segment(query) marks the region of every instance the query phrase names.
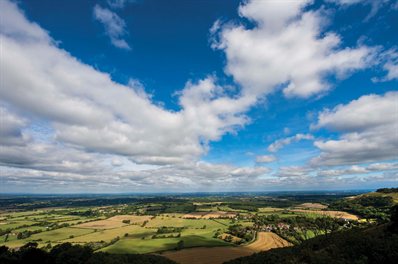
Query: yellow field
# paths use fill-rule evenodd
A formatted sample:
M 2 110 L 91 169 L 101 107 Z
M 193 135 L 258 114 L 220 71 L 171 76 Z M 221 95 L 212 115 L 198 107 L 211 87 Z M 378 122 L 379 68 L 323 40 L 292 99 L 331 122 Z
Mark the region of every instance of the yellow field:
M 226 224 L 230 221 L 226 219 L 220 219 L 215 222 L 215 221 L 203 218 L 195 219 L 186 219 L 178 217 L 172 217 L 164 215 L 160 215 L 149 221 L 146 227 L 155 228 L 156 228 L 163 226 L 176 227 L 197 228 L 202 228 L 205 224 L 207 228 L 222 228 L 226 227 L 223 224 Z
M 75 227 L 77 227 L 81 228 L 98 229 L 112 229 L 128 225 L 124 223 L 123 224 L 123 220 L 130 220 L 130 224 L 139 224 L 143 223 L 143 222 L 151 219 L 151 216 L 147 216 L 127 215 L 119 215 L 103 220 L 94 221 L 80 224 Z
M 103 241 L 108 242 L 115 238 L 119 236 L 121 239 L 127 232 L 129 235 L 129 237 L 140 237 L 155 233 L 155 231 L 147 229 L 137 225 L 129 225 L 121 227 L 112 229 L 104 229 L 85 235 L 65 240 L 63 242 L 79 243 L 98 242 Z
M 297 208 L 310 209 L 319 210 L 328 208 L 326 207 L 328 206 L 318 203 L 304 203 L 302 204 L 301 204 L 297 206 L 295 207 Z
M 185 249 L 178 251 L 169 251 L 162 254 L 164 256 L 181 264 L 220 264 L 233 259 L 245 256 L 248 256 L 256 252 L 268 250 L 274 248 L 290 246 L 291 244 L 273 233 L 267 232 L 260 232 L 258 235 L 257 240 L 249 245 L 237 247 L 217 247 L 211 248 L 201 247 L 197 248 Z
M 271 232 L 259 232 L 256 241 L 245 246 L 243 246 L 243 248 L 251 250 L 254 252 L 257 252 L 269 250 L 273 248 L 277 248 L 291 246 L 293 245 L 276 234 Z
M 258 212 L 262 213 L 266 213 L 279 212 L 284 210 L 286 210 L 282 208 L 266 207 L 261 207 L 263 208 L 259 208 L 258 211 Z
M 194 212 L 187 214 L 183 215 L 183 218 L 190 219 L 201 219 L 220 218 L 234 218 L 237 214 L 233 212 L 230 212 L 219 211 L 215 212 Z
M 328 216 L 336 218 L 343 218 L 353 220 L 358 220 L 359 218 L 355 215 L 346 212 L 338 211 L 328 211 L 312 210 L 294 209 L 293 210 L 289 210 L 293 212 L 308 213 L 320 214 L 321 215 Z

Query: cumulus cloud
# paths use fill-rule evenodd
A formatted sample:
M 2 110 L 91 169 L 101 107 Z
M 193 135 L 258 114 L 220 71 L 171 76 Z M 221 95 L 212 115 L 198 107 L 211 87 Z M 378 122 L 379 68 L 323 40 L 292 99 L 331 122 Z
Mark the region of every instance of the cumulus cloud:
M 4 107 L 0 106 L 0 144 L 5 146 L 14 145 L 24 145 L 28 139 L 27 135 L 22 133 L 22 129 L 26 126 L 27 121 L 19 116 L 9 111 Z
M 386 73 L 387 73 L 384 77 L 371 79 L 375 82 L 398 80 L 398 50 L 396 49 L 390 49 L 380 54 L 381 62 L 382 65 L 383 63 L 383 68 Z
M 2 83 L 0 90 L 1 104 L 0 151 L 1 181 L 12 185 L 55 186 L 62 188 L 76 184 L 94 190 L 108 189 L 132 191 L 149 190 L 157 191 L 168 190 L 219 190 L 219 185 L 231 190 L 242 187 L 293 184 L 298 182 L 292 178 L 303 180 L 309 172 L 309 168 L 293 167 L 282 167 L 278 178 L 269 178 L 270 169 L 263 167 L 239 167 L 231 165 L 200 162 L 200 157 L 208 151 L 210 141 L 220 140 L 225 133 L 234 133 L 250 121 L 245 113 L 263 96 L 275 90 L 276 85 L 284 85 L 285 95 L 306 97 L 324 92 L 331 87 L 325 80 L 330 74 L 342 78 L 356 70 L 367 67 L 373 51 L 367 47 L 342 48 L 339 35 L 323 31 L 320 25 L 324 22 L 319 12 L 304 11 L 308 1 L 298 2 L 287 5 L 281 2 L 259 1 L 246 2 L 239 9 L 240 14 L 254 23 L 254 28 L 249 29 L 242 26 L 215 24 L 212 34 L 219 34 L 219 41 L 212 46 L 225 51 L 227 58 L 226 69 L 243 88 L 232 95 L 211 76 L 195 82 L 187 82 L 181 91 L 177 93 L 179 109 L 171 111 L 153 102 L 139 81 L 132 78 L 128 86 L 114 82 L 109 75 L 81 62 L 64 50 L 60 49 L 46 31 L 36 24 L 27 20 L 15 3 L 0 0 L 0 41 L 4 51 L 0 68 Z M 127 34 L 125 22 L 113 12 L 97 5 L 94 9 L 94 15 L 105 27 L 108 35 L 115 46 L 126 49 L 130 48 L 124 38 Z M 28 128 L 32 120 L 43 123 L 50 132 L 49 139 L 38 141 Z M 310 134 L 298 134 L 292 137 L 279 140 L 270 145 L 269 151 L 274 152 L 286 145 L 304 139 L 313 140 Z M 272 162 L 275 157 L 271 155 L 257 157 L 257 162 Z M 319 121 L 316 127 L 329 129 L 329 123 Z M 347 133 L 343 128 L 337 132 Z M 326 148 L 322 152 L 329 154 Z
M 355 71 L 369 67 L 372 63 L 373 49 L 365 46 L 351 47 L 342 47 L 342 42 L 340 36 L 332 32 L 324 32 L 323 27 L 326 23 L 324 11 L 305 11 L 305 7 L 309 5 L 312 1 L 248 1 L 239 7 L 239 14 L 243 17 L 249 19 L 256 25 L 252 28 L 248 28 L 242 25 L 234 25 L 228 24 L 223 27 L 217 21 L 217 26 L 212 31 L 218 33 L 212 46 L 225 52 L 227 60 L 226 70 L 243 88 L 242 95 L 256 97 L 273 92 L 279 87 L 283 86 L 283 93 L 288 97 L 308 97 L 326 92 L 331 88 L 331 84 L 327 82 L 326 77 L 335 76 L 340 79 L 345 78 Z
M 314 144 L 321 152 L 320 156 L 313 159 L 311 163 L 321 165 L 333 165 L 352 164 L 397 159 L 398 139 L 397 129 L 398 125 L 397 110 L 398 92 L 388 92 L 383 95 L 365 95 L 344 105 L 339 105 L 332 109 L 326 109 L 319 114 L 317 123 L 312 126 L 315 129 L 324 128 L 341 134 L 337 140 L 317 140 Z
M 257 156 L 256 158 L 256 162 L 259 163 L 269 163 L 275 161 L 276 161 L 276 157 L 273 155 L 264 155 L 260 156 Z
M 123 49 L 130 50 L 131 48 L 123 37 L 125 37 L 128 33 L 126 29 L 126 25 L 124 20 L 117 15 L 117 14 L 106 8 L 104 8 L 98 5 L 95 5 L 93 12 L 95 19 L 100 22 L 104 26 L 106 35 L 110 38 L 112 44 L 116 47 Z M 111 2 L 115 5 L 116 3 L 115 1 Z
M 125 191 L 162 191 L 166 190 L 171 191 L 191 190 L 204 191 L 219 190 L 220 185 L 225 190 L 236 190 L 237 187 L 250 189 L 254 181 L 261 185 L 262 181 L 260 177 L 269 172 L 269 169 L 264 167 L 237 167 L 229 165 L 219 164 L 213 164 L 202 162 L 197 162 L 175 166 L 163 166 L 158 168 L 142 170 L 122 170 L 114 171 L 111 176 L 109 173 L 99 172 L 87 175 L 76 172 L 64 172 L 36 170 L 20 168 L 0 167 L 2 173 L 0 176 L 2 183 L 11 185 L 16 184 L 24 185 L 25 182 L 31 185 L 51 186 L 53 190 L 59 188 L 64 189 L 65 187 L 76 186 L 72 189 L 79 191 L 79 186 L 83 185 L 86 189 L 85 191 L 92 189 L 96 191 L 111 190 L 116 192 Z
M 306 167 L 300 166 L 289 166 L 285 167 L 280 167 L 278 172 L 275 174 L 279 177 L 281 177 L 292 178 L 290 177 L 297 178 L 301 178 L 309 176 L 309 174 L 311 171 L 311 169 Z
M 108 6 L 114 9 L 121 9 L 125 7 L 128 3 L 135 2 L 135 0 L 107 0 L 107 4 L 110 5 Z
M 391 2 L 392 2 L 391 7 L 393 9 L 395 4 L 396 6 L 396 2 L 394 5 L 394 1 L 386 0 L 327 0 L 327 2 L 334 3 L 343 7 L 346 7 L 359 4 L 370 6 L 370 11 L 366 17 L 365 20 L 366 21 L 370 19 L 376 15 L 381 8 Z
M 313 135 L 309 134 L 296 134 L 295 136 L 279 139 L 274 142 L 268 146 L 267 150 L 271 152 L 276 152 L 287 145 L 292 144 L 290 143 L 297 142 L 303 140 L 312 140 L 314 139 Z
M 1 11 L 11 20 L 17 23 L 1 24 L 1 40 L 3 49 L 8 51 L 2 55 L 1 73 L 3 77 L 0 92 L 1 98 L 11 104 L 21 112 L 48 120 L 54 129 L 56 139 L 91 151 L 129 156 L 133 160 L 140 163 L 169 164 L 195 159 L 207 151 L 207 143 L 211 140 L 218 140 L 224 134 L 244 125 L 248 120 L 243 114 L 254 102 L 245 98 L 236 98 L 225 95 L 223 88 L 216 85 L 214 78 L 210 77 L 195 83 L 189 82 L 181 92 L 179 98 L 181 110 L 177 112 L 169 111 L 151 102 L 150 98 L 141 88 L 141 84 L 136 87 L 126 86 L 113 82 L 108 74 L 103 73 L 79 61 L 63 50 L 59 49 L 45 31 L 27 20 L 14 4 L 3 0 Z
M 398 170 L 398 163 L 374 163 L 366 166 L 362 166 L 354 165 L 347 168 L 341 169 L 329 169 L 319 170 L 317 173 L 318 176 L 329 177 L 333 177 L 346 175 L 359 174 L 365 174 L 377 172 L 384 172 L 392 170 Z

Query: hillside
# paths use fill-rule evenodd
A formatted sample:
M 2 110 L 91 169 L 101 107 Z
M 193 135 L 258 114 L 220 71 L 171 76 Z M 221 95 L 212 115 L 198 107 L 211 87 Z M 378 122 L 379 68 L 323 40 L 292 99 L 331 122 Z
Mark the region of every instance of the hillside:
M 398 205 L 389 208 L 389 222 L 362 229 L 357 228 L 346 231 L 333 233 L 316 237 L 305 241 L 299 245 L 293 247 L 276 249 L 233 260 L 226 263 L 231 264 L 242 264 L 271 263 L 275 264 L 282 263 L 347 263 L 398 263 Z M 386 197 L 376 192 L 349 199 L 353 203 L 344 203 L 347 205 L 358 205 L 366 199 L 375 199 L 379 201 L 377 197 Z M 384 209 L 384 205 L 380 208 L 374 207 L 380 213 Z M 370 205 L 367 206 L 361 205 L 367 209 Z
M 362 194 L 363 195 L 359 195 L 356 197 L 381 197 L 385 198 L 385 197 L 390 197 L 392 198 L 394 203 L 397 204 L 398 202 L 398 188 L 381 188 L 383 189 L 379 189 L 374 192 Z M 387 198 L 388 199 L 390 198 Z
M 333 202 L 329 205 L 329 209 L 333 209 L 337 210 L 346 211 L 362 217 L 362 218 L 378 220 L 376 221 L 381 222 L 387 222 L 389 218 L 390 208 L 396 204 L 398 204 L 398 188 L 382 188 L 384 189 L 379 189 L 375 192 L 368 193 L 355 196 L 351 197 L 344 198 Z
M 287 248 L 276 249 L 252 255 L 252 256 L 240 258 L 226 263 L 230 264 L 283 263 L 397 263 L 398 257 L 398 235 L 388 231 L 385 226 L 379 226 L 378 228 L 370 230 L 352 230 L 345 232 L 332 234 L 328 236 L 322 236 L 307 240 L 298 246 Z

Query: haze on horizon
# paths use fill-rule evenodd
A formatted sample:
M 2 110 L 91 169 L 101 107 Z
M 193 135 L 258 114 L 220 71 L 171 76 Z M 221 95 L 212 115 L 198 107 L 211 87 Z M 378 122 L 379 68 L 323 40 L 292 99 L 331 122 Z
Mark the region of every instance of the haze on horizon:
M 71 1 L 21 1 L 1 0 L 0 8 L 0 193 L 104 193 L 185 192 L 370 189 L 396 186 L 398 181 L 398 36 L 398 3 L 394 1 L 349 1 L 341 0 L 313 1 L 209 1 L 111 0 L 75 2 Z

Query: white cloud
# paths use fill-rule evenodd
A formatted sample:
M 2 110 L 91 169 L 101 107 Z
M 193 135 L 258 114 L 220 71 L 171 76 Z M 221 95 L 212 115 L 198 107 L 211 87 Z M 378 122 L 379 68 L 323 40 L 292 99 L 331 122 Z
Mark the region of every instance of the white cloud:
M 398 163 L 375 163 L 365 166 L 361 166 L 355 165 L 342 169 L 322 169 L 317 172 L 317 175 L 323 177 L 334 177 L 351 175 L 356 174 L 361 174 L 361 175 L 378 172 L 384 172 L 394 170 L 398 170 Z
M 122 38 L 128 34 L 126 27 L 125 21 L 118 16 L 117 14 L 106 8 L 102 8 L 100 5 L 95 5 L 93 12 L 94 18 L 103 24 L 106 33 L 110 39 L 112 44 L 116 47 L 123 49 L 129 50 L 131 49 L 127 42 Z
M 391 8 L 394 8 L 394 1 L 386 0 L 327 0 L 327 2 L 334 3 L 342 6 L 343 7 L 348 7 L 354 5 L 360 4 L 368 6 L 370 6 L 370 10 L 368 14 L 365 19 L 365 21 L 367 21 L 376 15 L 381 8 L 385 5 L 391 2 Z
M 325 32 L 322 27 L 325 23 L 325 15 L 322 10 L 318 11 L 305 11 L 304 8 L 312 1 L 249 1 L 239 7 L 240 15 L 251 20 L 256 24 L 254 28 L 248 29 L 241 25 L 232 25 L 228 24 L 221 28 L 218 21 L 219 35 L 214 36 L 216 40 L 212 46 L 225 52 L 227 59 L 226 72 L 231 75 L 237 82 L 243 86 L 242 94 L 246 96 L 257 97 L 270 93 L 282 85 L 284 94 L 288 97 L 307 97 L 326 92 L 331 88 L 331 84 L 326 81 L 326 77 L 335 76 L 340 79 L 345 78 L 353 72 L 368 67 L 372 64 L 373 50 L 365 46 L 351 47 L 342 47 L 341 37 L 332 32 Z
M 107 3 L 111 8 L 116 9 L 121 9 L 125 7 L 128 3 L 135 2 L 135 0 L 107 0 Z
M 372 80 L 376 82 L 398 80 L 398 50 L 396 49 L 390 49 L 380 54 L 381 60 L 382 65 L 383 63 L 383 68 L 387 73 L 384 77 L 378 78 L 373 78 Z
M 89 151 L 129 156 L 128 157 L 138 163 L 163 164 L 172 164 L 195 160 L 207 150 L 208 141 L 220 139 L 225 133 L 232 132 L 247 123 L 248 119 L 243 114 L 255 102 L 247 97 L 233 97 L 226 95 L 223 88 L 215 84 L 216 80 L 210 77 L 195 83 L 188 82 L 179 95 L 181 110 L 176 112 L 167 110 L 153 103 L 150 96 L 144 92 L 140 83 L 133 81 L 127 86 L 113 82 L 108 74 L 97 71 L 92 67 L 81 62 L 56 46 L 47 33 L 36 25 L 29 22 L 12 2 L 2 1 L 1 15 L 6 15 L 9 21 L 17 21 L 16 23 L 2 24 L 0 29 L 2 48 L 8 52 L 2 54 L 1 73 L 3 77 L 0 92 L 1 98 L 24 115 L 48 121 L 54 132 L 55 139 Z
M 297 178 L 303 178 L 308 177 L 311 171 L 311 169 L 306 167 L 298 166 L 289 166 L 287 167 L 280 167 L 278 172 L 275 174 L 279 177 L 286 178 L 292 178 L 290 177 Z
M 295 136 L 279 139 L 274 142 L 268 146 L 267 150 L 271 152 L 276 152 L 287 145 L 292 144 L 290 143 L 297 142 L 303 140 L 312 140 L 315 138 L 310 134 L 296 134 Z
M 345 105 L 339 105 L 330 110 L 328 108 L 319 114 L 317 123 L 312 127 L 316 129 L 324 128 L 341 133 L 339 139 L 335 140 L 318 140 L 313 144 L 321 150 L 320 156 L 312 160 L 312 164 L 325 165 L 356 164 L 357 163 L 374 162 L 392 159 L 396 159 L 398 155 L 398 120 L 397 116 L 398 98 L 398 92 L 389 92 L 383 95 L 365 95 Z
M 23 134 L 21 130 L 26 126 L 27 121 L 19 116 L 15 114 L 10 112 L 4 107 L 0 106 L 0 144 L 8 146 L 11 145 L 24 145 L 28 138 L 26 134 Z
M 267 178 L 270 169 L 263 167 L 240 167 L 223 164 L 213 164 L 197 161 L 207 151 L 209 142 L 218 140 L 227 133 L 234 133 L 250 121 L 245 114 L 262 96 L 273 91 L 276 85 L 290 83 L 285 89 L 285 95 L 309 96 L 325 91 L 328 87 L 323 78 L 332 73 L 340 77 L 368 65 L 364 58 L 371 52 L 367 47 L 341 49 L 338 36 L 329 32 L 323 38 L 318 37 L 324 33 L 317 25 L 322 22 L 318 12 L 304 12 L 302 8 L 306 3 L 297 3 L 287 6 L 277 4 L 275 8 L 288 8 L 279 17 L 265 4 L 250 2 L 240 8 L 240 13 L 258 23 L 251 31 L 241 26 L 222 27 L 220 23 L 214 27 L 214 32 L 221 29 L 221 38 L 217 47 L 226 51 L 228 61 L 227 69 L 244 88 L 233 96 L 212 77 L 189 83 L 178 93 L 179 110 L 170 111 L 155 103 L 139 81 L 132 79 L 127 86 L 113 82 L 109 75 L 81 62 L 59 47 L 47 32 L 34 23 L 28 21 L 14 3 L 0 0 L 0 30 L 0 39 L 3 50 L 0 67 L 2 82 L 0 89 L 1 106 L 0 153 L 1 179 L 3 183 L 44 188 L 54 186 L 62 188 L 79 185 L 94 190 L 111 188 L 115 190 L 204 190 L 220 190 L 220 186 L 228 190 L 255 187 L 260 189 L 271 184 L 293 186 L 298 183 L 305 183 L 310 172 L 308 168 L 296 167 L 281 168 L 279 179 Z M 93 13 L 104 24 L 113 44 L 125 48 L 130 48 L 123 38 L 127 34 L 124 21 L 107 9 L 96 6 Z M 276 151 L 288 144 L 304 139 L 313 140 L 310 134 L 298 134 L 292 137 L 276 141 L 269 147 L 269 151 Z M 51 133 L 46 140 L 37 140 L 34 134 L 26 128 L 32 122 L 39 122 L 49 127 L 43 127 Z M 270 155 L 256 157 L 259 162 L 271 161 L 275 156 Z M 334 122 L 319 122 L 318 127 L 327 127 Z M 373 170 L 387 165 L 375 164 Z M 303 52 L 292 54 L 293 49 L 298 49 Z M 266 17 L 259 11 L 265 9 Z
M 276 161 L 276 157 L 273 155 L 264 155 L 260 156 L 257 156 L 256 158 L 256 162 L 259 163 L 269 163 L 275 161 Z
M 217 164 L 213 164 L 202 162 L 198 162 L 175 166 L 163 166 L 158 168 L 135 171 L 125 171 L 121 170 L 115 171 L 111 174 L 99 171 L 89 174 L 84 174 L 76 172 L 65 172 L 38 170 L 19 168 L 0 167 L 1 171 L 0 180 L 5 184 L 23 184 L 27 183 L 31 186 L 38 184 L 42 186 L 52 186 L 51 191 L 61 186 L 64 190 L 65 185 L 75 191 L 79 189 L 79 186 L 84 185 L 87 191 L 92 188 L 96 191 L 107 190 L 112 190 L 116 192 L 123 190 L 134 191 L 180 191 L 203 191 L 220 190 L 220 186 L 225 190 L 236 190 L 237 187 L 250 189 L 254 182 L 262 183 L 260 177 L 269 172 L 269 169 L 264 167 L 237 167 L 229 165 Z
M 327 0 L 327 2 L 331 2 L 342 5 L 350 5 L 357 4 L 362 2 L 366 2 L 366 0 Z

